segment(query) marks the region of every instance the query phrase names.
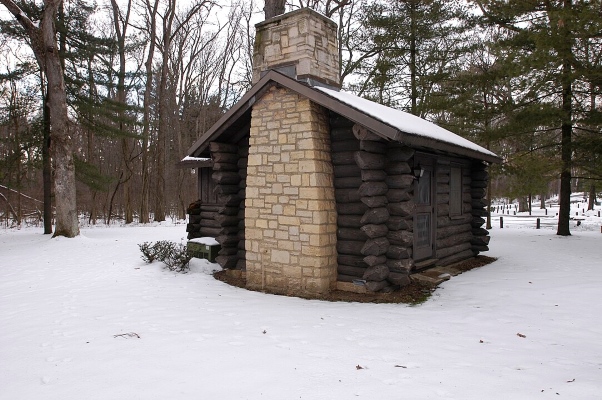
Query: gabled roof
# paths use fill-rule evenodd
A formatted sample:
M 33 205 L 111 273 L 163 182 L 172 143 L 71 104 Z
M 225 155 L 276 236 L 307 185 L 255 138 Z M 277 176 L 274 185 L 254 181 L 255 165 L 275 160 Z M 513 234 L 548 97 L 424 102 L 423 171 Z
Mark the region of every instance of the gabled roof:
M 500 163 L 501 159 L 490 151 L 445 129 L 423 119 L 402 111 L 390 108 L 345 92 L 322 87 L 310 87 L 271 69 L 218 121 L 190 147 L 187 154 L 192 157 L 207 155 L 208 144 L 212 141 L 236 142 L 241 131 L 246 130 L 250 124 L 252 106 L 269 88 L 275 85 L 285 87 L 338 114 L 368 129 L 383 138 L 403 143 L 410 147 L 433 150 L 489 162 Z

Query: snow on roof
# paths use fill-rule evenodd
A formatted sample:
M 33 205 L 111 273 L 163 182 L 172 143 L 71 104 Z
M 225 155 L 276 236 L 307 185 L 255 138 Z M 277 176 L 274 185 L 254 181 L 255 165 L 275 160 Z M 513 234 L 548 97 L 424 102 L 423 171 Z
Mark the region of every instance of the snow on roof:
M 187 156 L 180 161 L 209 161 L 212 159 L 208 158 L 203 158 Z
M 323 87 L 314 87 L 314 88 L 372 117 L 405 133 L 421 136 L 476 151 L 485 154 L 497 157 L 497 155 L 490 151 L 464 138 L 433 123 L 411 114 L 385 106 L 343 91 L 338 91 Z

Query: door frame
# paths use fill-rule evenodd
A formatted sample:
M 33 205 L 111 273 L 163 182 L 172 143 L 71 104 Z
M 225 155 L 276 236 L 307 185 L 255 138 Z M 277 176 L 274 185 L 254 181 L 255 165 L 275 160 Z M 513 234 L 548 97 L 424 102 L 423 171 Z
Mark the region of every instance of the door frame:
M 414 196 L 415 210 L 413 218 L 413 230 L 414 234 L 413 249 L 413 260 L 417 262 L 435 258 L 436 250 L 436 219 L 437 213 L 436 178 L 436 172 L 437 158 L 434 156 L 420 153 L 416 153 L 414 157 L 414 162 L 413 169 L 419 168 L 423 169 L 422 176 L 417 177 L 414 183 Z M 430 242 L 425 245 L 419 246 L 419 239 L 425 240 L 418 237 L 418 233 L 422 228 L 419 224 L 419 216 L 428 215 L 428 228 L 430 231 L 425 238 Z M 421 194 L 424 198 L 424 192 L 419 189 L 426 189 L 429 191 L 428 196 L 428 202 L 422 203 L 420 198 Z M 421 181 L 423 185 L 430 183 L 427 187 L 420 187 Z

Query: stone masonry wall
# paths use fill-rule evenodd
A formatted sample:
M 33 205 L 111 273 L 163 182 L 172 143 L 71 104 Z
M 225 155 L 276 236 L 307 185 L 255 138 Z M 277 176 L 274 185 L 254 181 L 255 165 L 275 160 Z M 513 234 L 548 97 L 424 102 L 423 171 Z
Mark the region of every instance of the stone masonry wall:
M 336 216 L 327 112 L 323 108 L 284 88 L 273 87 L 253 106 L 250 139 L 245 207 L 246 211 L 245 243 L 246 253 L 247 286 L 251 289 L 286 294 L 314 294 L 327 292 L 335 287 L 337 274 L 336 231 Z
M 303 80 L 305 78 L 312 78 L 332 86 L 340 86 L 337 26 L 333 21 L 308 8 L 302 9 L 267 20 L 256 25 L 256 38 L 254 47 L 253 66 L 253 85 L 260 80 L 262 71 L 285 66 L 295 66 L 297 79 Z

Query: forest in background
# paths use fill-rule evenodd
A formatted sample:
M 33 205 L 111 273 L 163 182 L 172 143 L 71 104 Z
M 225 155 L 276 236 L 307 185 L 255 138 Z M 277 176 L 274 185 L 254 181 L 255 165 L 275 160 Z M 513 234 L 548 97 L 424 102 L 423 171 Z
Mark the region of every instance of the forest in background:
M 517 198 L 525 208 L 530 197 L 560 194 L 561 207 L 558 234 L 568 234 L 570 190 L 589 191 L 592 208 L 597 184 L 602 177 L 602 1 L 436 0 L 296 0 L 287 4 L 287 10 L 309 6 L 333 19 L 339 26 L 342 88 L 372 100 L 426 118 L 499 154 L 505 162 L 491 169 L 490 197 Z M 185 3 L 175 0 L 105 0 L 23 1 L 0 0 L 8 10 L 12 2 L 32 21 L 32 32 L 52 4 L 58 59 L 64 75 L 67 112 L 67 130 L 73 156 L 78 215 L 91 223 L 119 220 L 126 223 L 160 221 L 167 217 L 184 218 L 187 204 L 197 199 L 196 176 L 189 170 L 174 167 L 192 143 L 249 89 L 255 24 L 263 19 L 263 2 L 206 0 Z M 36 61 L 35 45 L 21 21 L 0 7 L 0 153 L 0 221 L 6 226 L 51 222 L 44 215 L 44 202 L 56 205 L 64 201 L 48 189 L 58 166 L 51 167 L 49 152 L 51 128 L 48 106 L 50 75 Z

